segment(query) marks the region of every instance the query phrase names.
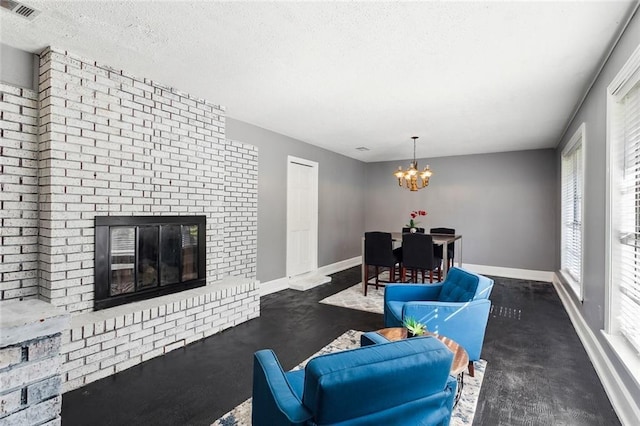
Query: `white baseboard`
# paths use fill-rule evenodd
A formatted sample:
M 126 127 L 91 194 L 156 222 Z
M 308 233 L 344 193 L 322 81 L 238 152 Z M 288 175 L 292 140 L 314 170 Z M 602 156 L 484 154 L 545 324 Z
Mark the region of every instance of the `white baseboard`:
M 314 286 L 305 285 L 301 287 L 294 283 L 293 287 L 289 286 L 291 281 L 288 277 L 284 277 L 266 282 L 260 284 L 260 292 L 261 296 L 277 292 L 283 290 L 291 288 L 303 291 L 316 286 L 330 281 L 330 276 L 328 280 L 316 280 Z M 361 264 L 361 255 L 353 258 L 341 261 L 328 265 L 323 266 L 307 275 L 324 276 L 339 272 L 344 270 Z
M 288 278 L 284 277 L 266 282 L 260 284 L 260 295 L 263 296 L 283 290 L 288 289 L 289 287 L 289 282 Z
M 511 278 L 533 280 L 538 281 L 551 282 L 554 275 L 554 271 L 546 271 L 511 268 L 463 263 L 462 267 L 476 273 Z M 362 256 L 359 256 L 344 262 L 349 262 L 346 268 L 362 264 Z M 456 262 L 454 266 L 458 266 Z
M 511 278 L 550 282 L 552 281 L 555 274 L 551 271 L 543 271 L 480 265 L 463 263 L 463 268 L 468 269 L 471 271 L 482 274 Z M 309 274 L 320 275 L 328 275 L 336 273 L 355 266 L 361 265 L 362 261 L 362 256 L 355 257 L 323 266 Z M 283 277 L 278 279 L 266 282 L 261 284 L 261 295 L 264 295 L 290 288 L 288 277 Z
M 554 272 L 552 282 L 588 355 L 616 413 L 622 425 L 640 425 L 640 408 L 636 404 L 629 390 L 613 365 L 602 345 L 587 324 L 571 296 L 556 274 Z
M 548 282 L 552 282 L 554 275 L 555 275 L 553 271 L 546 271 L 512 268 L 492 266 L 471 264 L 463 263 L 463 268 L 480 274 L 504 277 L 510 278 L 531 280 Z
M 353 258 L 341 261 L 328 265 L 323 266 L 317 269 L 317 274 L 328 275 L 333 274 L 350 268 L 361 264 L 362 260 L 362 256 L 358 256 Z

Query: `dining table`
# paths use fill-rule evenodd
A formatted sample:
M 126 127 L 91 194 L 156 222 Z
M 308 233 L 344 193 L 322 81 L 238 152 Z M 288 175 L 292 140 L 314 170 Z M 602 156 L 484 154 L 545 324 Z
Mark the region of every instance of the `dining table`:
M 432 237 L 434 245 L 443 246 L 442 273 L 442 279 L 444 280 L 448 272 L 449 261 L 448 260 L 448 245 L 456 241 L 459 241 L 455 248 L 455 258 L 459 267 L 462 267 L 462 234 L 442 234 L 430 233 L 429 235 Z M 401 246 L 402 240 L 402 232 L 390 232 L 394 246 L 395 247 Z M 363 286 L 364 289 L 365 271 L 364 252 L 365 254 L 364 235 L 362 238 L 362 269 L 361 273 Z

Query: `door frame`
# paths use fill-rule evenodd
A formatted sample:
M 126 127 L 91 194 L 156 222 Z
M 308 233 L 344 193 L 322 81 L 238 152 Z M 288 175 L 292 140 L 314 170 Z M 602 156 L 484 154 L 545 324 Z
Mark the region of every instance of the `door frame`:
M 291 167 L 295 164 L 305 166 L 311 168 L 311 192 L 309 197 L 311 217 L 309 219 L 311 230 L 309 241 L 309 251 L 311 259 L 311 268 L 310 272 L 317 270 L 318 266 L 318 194 L 318 189 L 319 163 L 290 155 L 287 158 L 287 189 L 286 234 L 286 273 L 287 277 L 291 277 L 290 243 L 291 206 L 290 201 L 290 192 Z

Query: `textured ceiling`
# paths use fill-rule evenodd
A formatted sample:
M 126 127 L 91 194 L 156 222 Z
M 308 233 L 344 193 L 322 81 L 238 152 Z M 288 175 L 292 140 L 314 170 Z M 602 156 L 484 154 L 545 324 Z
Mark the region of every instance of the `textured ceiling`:
M 35 54 L 50 45 L 168 85 L 226 107 L 227 115 L 363 161 L 395 160 L 412 157 L 411 135 L 418 135 L 417 157 L 431 157 L 556 147 L 572 115 L 619 32 L 635 6 L 636 1 L 444 2 L 251 2 L 163 1 L 52 1 L 30 0 L 22 2 L 42 12 L 32 22 L 1 10 L 0 42 Z M 362 145 L 371 151 L 355 150 Z

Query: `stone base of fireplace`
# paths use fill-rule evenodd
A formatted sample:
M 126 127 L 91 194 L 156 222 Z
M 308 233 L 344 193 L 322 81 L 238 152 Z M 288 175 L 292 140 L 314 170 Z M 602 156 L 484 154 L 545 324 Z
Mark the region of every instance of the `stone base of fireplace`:
M 62 333 L 62 369 L 63 391 L 66 392 L 121 371 L 148 360 L 259 316 L 260 312 L 260 300 L 259 281 L 236 277 L 229 278 L 195 289 L 89 313 L 72 316 L 70 329 Z
M 59 425 L 62 402 L 61 393 L 60 360 L 61 333 L 69 327 L 69 314 L 62 309 L 40 300 L 13 301 L 0 301 L 0 425 L 29 425 L 36 424 Z

